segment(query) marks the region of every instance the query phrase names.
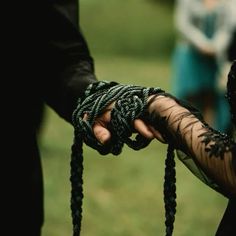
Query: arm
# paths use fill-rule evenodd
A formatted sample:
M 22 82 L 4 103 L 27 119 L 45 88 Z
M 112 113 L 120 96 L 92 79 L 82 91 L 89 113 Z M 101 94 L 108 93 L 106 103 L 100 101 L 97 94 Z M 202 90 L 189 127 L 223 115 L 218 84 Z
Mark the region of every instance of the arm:
M 164 95 L 162 96 L 158 96 L 153 99 L 150 104 L 149 109 L 152 119 L 149 121 L 152 125 L 151 129 L 154 133 L 157 129 L 162 135 L 166 142 L 170 142 L 174 143 L 175 147 L 193 160 L 196 166 L 212 181 L 211 186 L 224 195 L 230 198 L 236 198 L 236 144 L 233 139 L 224 134 L 218 132 L 207 125 L 197 111 L 179 101 L 175 98 L 169 95 Z M 229 74 L 228 87 L 228 96 L 231 108 L 233 121 L 235 122 L 236 80 L 235 81 L 236 71 L 236 64 L 234 63 Z
M 236 197 L 236 173 L 235 150 L 236 144 L 229 138 L 208 127 L 204 122 L 200 120 L 193 114 L 189 110 L 185 108 L 170 97 L 162 96 L 164 97 L 157 97 L 154 102 L 150 105 L 150 111 L 155 118 L 152 119 L 154 120 L 153 127 L 160 131 L 160 127 L 157 124 L 167 128 L 162 134 L 166 134 L 166 141 L 169 142 L 170 136 L 176 147 L 176 148 L 192 158 L 196 165 L 211 179 L 216 183 L 218 191 L 228 196 L 232 195 Z M 157 109 L 160 116 L 158 119 L 155 115 Z M 165 119 L 165 124 L 161 123 L 161 118 Z M 152 132 L 155 132 L 154 128 Z
M 46 63 L 46 75 L 44 79 L 45 91 L 44 96 L 46 101 L 57 113 L 71 123 L 71 116 L 77 102 L 78 97 L 82 94 L 87 86 L 92 83 L 97 81 L 94 70 L 93 58 L 91 56 L 86 42 L 82 34 L 78 24 L 78 8 L 77 1 L 73 0 L 67 1 L 51 1 L 48 5 L 43 15 L 44 17 L 44 22 L 43 26 L 46 45 L 46 54 L 44 63 Z

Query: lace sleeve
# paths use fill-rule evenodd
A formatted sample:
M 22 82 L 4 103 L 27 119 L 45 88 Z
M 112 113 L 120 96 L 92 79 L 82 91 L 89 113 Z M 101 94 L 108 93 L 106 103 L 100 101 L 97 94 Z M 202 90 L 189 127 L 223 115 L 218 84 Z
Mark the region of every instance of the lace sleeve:
M 163 96 L 157 96 L 150 101 L 149 111 L 151 113 L 149 121 L 154 128 L 160 132 L 167 143 L 174 143 L 178 156 L 194 174 L 207 184 L 217 191 L 228 197 L 236 197 L 236 144 L 231 137 L 228 136 L 213 129 L 206 124 L 198 111 L 192 107 L 180 101 L 168 94 L 163 94 Z

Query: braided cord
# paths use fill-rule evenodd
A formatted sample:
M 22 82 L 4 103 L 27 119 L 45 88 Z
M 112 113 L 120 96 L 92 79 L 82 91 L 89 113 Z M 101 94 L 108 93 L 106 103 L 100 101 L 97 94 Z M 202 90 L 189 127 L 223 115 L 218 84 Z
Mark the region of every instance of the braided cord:
M 79 134 L 77 136 L 75 131 L 75 138 L 77 138 L 74 142 L 72 146 L 71 163 L 70 162 L 71 168 L 71 174 L 70 178 L 72 190 L 71 191 L 71 208 L 72 214 L 73 232 L 73 236 L 77 236 L 80 235 L 81 226 L 82 212 L 83 189 L 83 177 L 82 179 L 83 171 L 83 154 L 82 143 L 82 139 L 79 138 Z
M 169 143 L 167 153 L 167 157 L 165 161 L 165 167 L 164 188 L 164 195 L 165 211 L 166 221 L 165 219 L 166 231 L 166 236 L 171 236 L 173 232 L 175 218 L 176 208 L 176 176 L 174 154 L 174 147 L 171 143 L 170 145 Z
M 134 130 L 133 123 L 135 119 L 140 118 L 147 120 L 148 97 L 155 94 L 157 95 L 165 92 L 159 88 L 149 88 L 132 85 L 123 85 L 112 82 L 101 81 L 91 84 L 86 90 L 84 96 L 78 99 L 78 104 L 72 115 L 72 120 L 74 127 L 74 142 L 72 146 L 71 163 L 71 209 L 73 228 L 73 236 L 79 236 L 81 228 L 82 214 L 83 186 L 83 143 L 97 150 L 100 154 L 105 155 L 109 153 L 116 155 L 120 154 L 124 145 L 124 143 L 136 151 L 147 146 L 151 141 L 137 133 L 135 139 L 130 138 Z M 175 179 L 174 148 L 169 146 L 166 163 L 166 171 L 164 189 L 164 198 L 166 210 L 166 236 L 172 235 L 175 210 Z M 96 120 L 107 108 L 112 102 L 115 102 L 114 106 L 111 111 L 111 120 L 108 127 L 111 134 L 111 139 L 109 143 L 105 145 L 100 144 L 93 133 L 92 128 Z M 86 114 L 86 120 L 83 118 Z

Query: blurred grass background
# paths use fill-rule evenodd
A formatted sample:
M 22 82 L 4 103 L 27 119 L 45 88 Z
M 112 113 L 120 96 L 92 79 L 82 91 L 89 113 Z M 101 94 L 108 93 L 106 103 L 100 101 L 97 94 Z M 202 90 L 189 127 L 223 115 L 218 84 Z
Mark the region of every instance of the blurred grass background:
M 158 86 L 168 91 L 170 87 L 171 64 L 171 54 L 174 44 L 175 34 L 172 22 L 172 6 L 149 0 L 81 0 L 80 16 L 82 28 L 95 61 L 97 75 L 99 79 L 112 80 L 123 83 L 129 83 L 147 86 Z M 92 236 L 144 236 L 165 235 L 163 192 L 164 162 L 166 154 L 166 145 L 153 141 L 146 149 L 136 152 L 125 147 L 121 155 L 117 157 L 110 155 L 103 157 L 89 147 L 84 146 L 84 193 L 82 230 L 81 235 Z M 45 121 L 40 138 L 40 142 L 44 174 L 45 196 L 45 223 L 43 229 L 43 236 L 65 236 L 72 235 L 72 227 L 70 211 L 70 184 L 69 179 L 70 165 L 70 149 L 73 139 L 73 128 L 47 107 Z M 214 234 L 226 206 L 226 199 L 204 185 L 195 177 L 177 160 L 176 166 L 177 176 L 177 211 L 174 232 L 174 236 L 210 236 Z

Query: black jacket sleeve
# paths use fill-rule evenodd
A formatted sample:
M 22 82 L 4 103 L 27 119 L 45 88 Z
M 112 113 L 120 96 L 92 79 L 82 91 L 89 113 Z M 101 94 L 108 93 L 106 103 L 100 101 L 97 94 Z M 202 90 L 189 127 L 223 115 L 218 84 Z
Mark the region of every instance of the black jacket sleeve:
M 90 83 L 96 82 L 96 78 L 94 72 L 94 68 L 93 59 L 90 54 L 87 44 L 80 30 L 78 14 L 79 13 L 78 2 L 75 0 L 50 0 L 43 12 L 43 25 L 41 30 L 45 44 L 45 49 L 44 62 L 45 67 L 44 80 L 44 97 L 48 105 L 52 107 L 58 114 L 70 122 L 72 113 L 76 105 L 76 101 Z

